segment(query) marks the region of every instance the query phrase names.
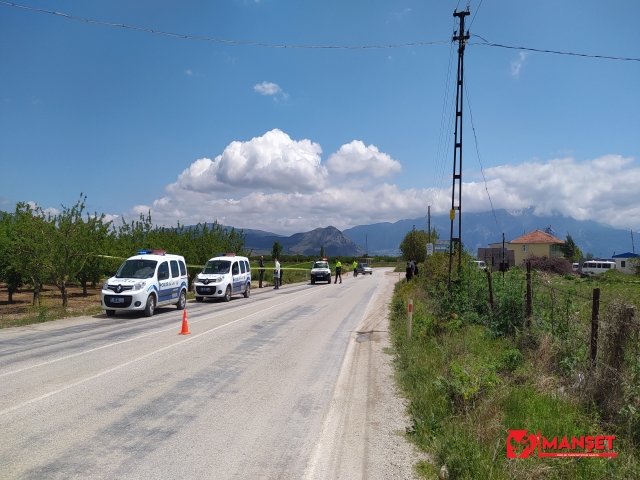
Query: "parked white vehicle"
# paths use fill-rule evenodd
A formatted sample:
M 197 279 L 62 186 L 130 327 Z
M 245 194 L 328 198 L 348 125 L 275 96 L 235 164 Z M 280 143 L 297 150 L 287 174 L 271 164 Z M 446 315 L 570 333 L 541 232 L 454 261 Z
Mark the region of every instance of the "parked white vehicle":
M 108 316 L 113 316 L 118 311 L 143 311 L 145 316 L 152 317 L 156 307 L 174 304 L 180 309 L 185 309 L 188 284 L 187 270 L 184 257 L 170 254 L 160 250 L 140 250 L 137 255 L 129 258 L 120 266 L 115 275 L 107 280 L 103 285 L 101 295 L 101 305 Z
M 598 275 L 606 272 L 612 269 L 616 269 L 616 263 L 612 261 L 590 260 L 583 263 L 581 273 L 584 275 Z
M 227 255 L 213 257 L 206 263 L 202 271 L 196 278 L 194 282 L 194 292 L 196 301 L 201 302 L 206 298 L 223 298 L 226 302 L 230 301 L 232 295 L 238 294 L 242 293 L 246 299 L 250 296 L 251 282 L 251 271 L 248 257 L 238 256 L 234 254 L 225 254 Z

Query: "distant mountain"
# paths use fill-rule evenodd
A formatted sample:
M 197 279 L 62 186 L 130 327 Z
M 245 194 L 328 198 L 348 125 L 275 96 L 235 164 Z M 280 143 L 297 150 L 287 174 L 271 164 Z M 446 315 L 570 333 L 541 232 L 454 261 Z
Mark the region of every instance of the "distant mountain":
M 333 226 L 318 228 L 306 233 L 297 233 L 288 237 L 264 231 L 248 229 L 242 229 L 246 236 L 245 243 L 245 250 L 252 250 L 252 254 L 269 254 L 276 240 L 283 246 L 283 254 L 319 255 L 321 246 L 324 246 L 325 254 L 329 256 L 344 256 L 348 257 L 359 256 L 365 253 L 363 249 Z
M 584 254 L 591 253 L 598 257 L 609 257 L 614 254 L 630 252 L 632 248 L 630 231 L 617 229 L 608 225 L 590 220 L 582 221 L 560 215 L 538 216 L 534 215 L 535 207 L 530 207 L 519 211 L 495 210 L 495 219 L 492 212 L 472 213 L 463 213 L 462 224 L 462 241 L 465 248 L 476 252 L 478 247 L 485 247 L 490 243 L 501 242 L 503 231 L 507 242 L 536 229 L 543 230 L 551 225 L 554 235 L 564 240 L 569 233 Z M 414 227 L 418 230 L 427 230 L 427 216 L 415 219 L 407 219 L 392 223 L 382 223 L 358 226 L 344 230 L 343 233 L 362 247 L 368 248 L 368 253 L 374 255 L 395 255 L 399 253 L 398 247 L 403 238 Z M 450 220 L 448 215 L 431 216 L 431 226 L 436 229 L 442 239 L 448 239 L 450 235 Z

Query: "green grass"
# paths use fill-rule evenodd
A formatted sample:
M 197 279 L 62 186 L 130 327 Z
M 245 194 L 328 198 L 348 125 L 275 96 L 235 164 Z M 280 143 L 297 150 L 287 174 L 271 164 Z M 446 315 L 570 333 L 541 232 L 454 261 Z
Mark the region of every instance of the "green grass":
M 558 344 L 572 345 L 575 340 L 569 332 L 552 342 L 545 331 L 538 332 L 537 342 L 549 341 L 548 358 L 544 357 L 545 347 L 539 343 L 530 343 L 523 335 L 494 336 L 481 322 L 481 316 L 474 312 L 445 313 L 432 285 L 420 282 L 398 283 L 391 308 L 391 331 L 394 345 L 397 379 L 409 403 L 408 412 L 413 423 L 407 430 L 407 437 L 432 456 L 433 463 L 419 461 L 415 470 L 424 478 L 437 478 L 441 466 L 446 464 L 451 478 L 460 479 L 569 479 L 640 478 L 638 451 L 622 433 L 618 426 L 602 423 L 597 410 L 580 403 L 560 369 L 550 371 L 548 367 L 557 361 Z M 619 458 L 544 458 L 506 459 L 506 438 L 510 429 L 525 429 L 536 434 L 539 429 L 545 437 L 619 434 L 613 446 L 619 454 Z M 640 284 L 632 277 L 613 272 L 597 279 L 554 277 L 544 278 L 545 283 L 567 291 L 568 303 L 563 304 L 558 297 L 556 308 L 568 307 L 575 318 L 590 318 L 590 295 L 593 288 L 600 287 L 602 304 L 621 298 L 637 305 L 640 294 Z M 407 301 L 411 298 L 414 304 L 412 340 L 406 341 Z M 534 294 L 540 302 L 549 288 L 534 284 Z M 481 289 L 482 276 L 469 283 L 469 291 Z

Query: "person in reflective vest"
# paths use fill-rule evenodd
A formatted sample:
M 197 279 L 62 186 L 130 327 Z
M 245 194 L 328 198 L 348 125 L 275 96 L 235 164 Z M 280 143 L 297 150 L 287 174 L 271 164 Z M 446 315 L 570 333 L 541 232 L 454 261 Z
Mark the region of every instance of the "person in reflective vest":
M 334 284 L 338 282 L 338 276 L 340 279 L 340 283 L 342 283 L 341 272 L 341 267 L 342 265 L 339 259 L 336 262 L 336 274 Z
M 354 277 L 357 277 L 357 268 L 358 264 L 357 261 L 354 260 L 353 265 L 353 269 Z

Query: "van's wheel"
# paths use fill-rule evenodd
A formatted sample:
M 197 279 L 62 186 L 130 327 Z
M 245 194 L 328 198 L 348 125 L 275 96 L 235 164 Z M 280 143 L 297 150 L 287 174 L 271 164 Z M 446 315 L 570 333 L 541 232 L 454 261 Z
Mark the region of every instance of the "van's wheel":
M 313 285 L 315 284 L 315 280 L 312 279 L 311 282 L 312 286 Z
M 244 297 L 247 298 L 249 298 L 250 294 L 250 288 L 251 290 L 250 283 L 247 283 L 246 286 L 244 293 Z
M 156 301 L 155 297 L 152 293 L 148 298 L 146 304 L 144 312 L 144 316 L 149 317 L 153 316 L 156 305 Z
M 183 310 L 186 306 L 186 291 L 184 290 L 182 290 L 180 294 L 179 300 L 177 304 L 176 305 L 178 310 Z
M 197 302 L 203 302 L 204 298 L 202 297 L 195 297 Z
M 106 315 L 112 317 L 110 316 L 115 316 L 116 311 L 114 310 L 106 310 Z
M 225 292 L 223 299 L 225 302 L 229 302 L 231 298 L 231 287 L 232 286 L 228 285 Z

